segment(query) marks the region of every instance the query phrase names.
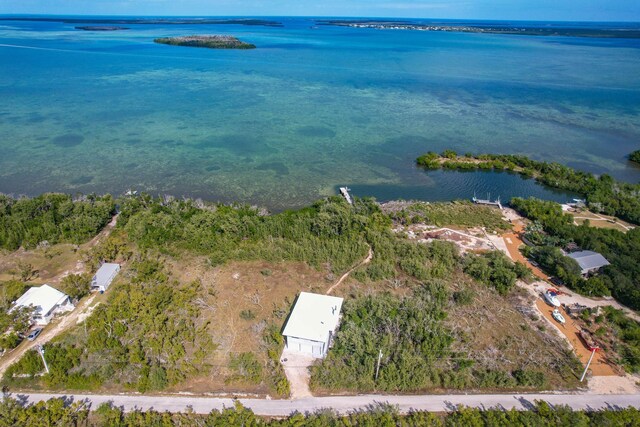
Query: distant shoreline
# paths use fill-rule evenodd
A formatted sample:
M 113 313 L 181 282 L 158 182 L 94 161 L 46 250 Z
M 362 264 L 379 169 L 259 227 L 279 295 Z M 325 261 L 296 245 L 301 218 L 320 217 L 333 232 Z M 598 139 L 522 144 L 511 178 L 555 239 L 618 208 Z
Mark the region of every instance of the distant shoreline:
M 438 32 L 455 32 L 538 36 L 557 36 L 599 38 L 621 38 L 636 39 L 640 38 L 640 29 L 623 29 L 566 27 L 547 27 L 523 25 L 491 24 L 492 25 L 468 24 L 453 24 L 429 23 L 423 24 L 406 21 L 350 20 L 327 20 L 318 21 L 318 25 L 384 30 L 404 30 Z
M 0 17 L 0 21 L 57 22 L 67 24 L 99 24 L 142 25 L 201 25 L 205 24 L 212 25 L 239 25 L 256 26 L 283 27 L 282 23 L 275 21 L 249 18 L 227 19 L 195 18 L 106 18 L 102 19 L 98 18 L 90 18 L 40 17 L 5 17 Z

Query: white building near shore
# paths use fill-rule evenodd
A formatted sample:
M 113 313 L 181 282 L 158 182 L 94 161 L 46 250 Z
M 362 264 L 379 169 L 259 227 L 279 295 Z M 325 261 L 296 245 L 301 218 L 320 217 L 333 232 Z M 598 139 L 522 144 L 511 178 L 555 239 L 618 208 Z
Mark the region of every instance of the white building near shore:
M 73 310 L 74 306 L 71 302 L 69 296 L 46 284 L 39 287 L 33 287 L 29 289 L 14 303 L 13 307 L 27 307 L 32 306 L 35 310 L 32 317 L 33 323 L 40 326 L 47 325 L 51 320 L 55 314 Z
M 305 292 L 301 292 L 297 299 L 283 332 L 288 350 L 310 355 L 316 358 L 322 358 L 326 356 L 331 341 L 339 323 L 341 309 L 343 298 Z

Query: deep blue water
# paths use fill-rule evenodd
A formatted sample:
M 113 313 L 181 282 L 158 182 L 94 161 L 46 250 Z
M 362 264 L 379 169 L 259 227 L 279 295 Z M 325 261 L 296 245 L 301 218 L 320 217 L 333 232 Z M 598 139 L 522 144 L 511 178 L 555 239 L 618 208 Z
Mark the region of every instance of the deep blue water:
M 300 206 L 348 184 L 360 196 L 446 200 L 470 197 L 474 191 L 503 197 L 533 195 L 562 201 L 571 195 L 554 192 L 514 175 L 487 173 L 424 172 L 415 168 L 413 159 L 424 152 L 452 148 L 460 152 L 522 153 L 542 160 L 551 160 L 632 182 L 640 181 L 640 170 L 624 157 L 640 146 L 640 40 L 389 31 L 315 25 L 314 19 L 272 18 L 285 24 L 282 28 L 233 25 L 129 25 L 129 31 L 89 32 L 74 30 L 75 25 L 53 22 L 0 21 L 0 192 L 34 194 L 46 191 L 119 193 L 128 189 L 201 197 L 212 200 L 251 202 L 277 209 Z M 193 34 L 232 34 L 259 47 L 249 51 L 206 50 L 153 44 L 154 37 Z

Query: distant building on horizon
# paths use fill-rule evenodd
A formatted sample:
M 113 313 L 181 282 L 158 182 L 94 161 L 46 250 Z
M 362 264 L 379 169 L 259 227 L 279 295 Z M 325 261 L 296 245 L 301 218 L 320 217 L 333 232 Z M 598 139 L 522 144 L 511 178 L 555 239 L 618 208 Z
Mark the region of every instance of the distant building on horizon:
M 325 357 L 338 325 L 343 298 L 305 292 L 301 292 L 296 301 L 283 332 L 288 350 L 310 355 L 316 358 L 321 358 Z
M 576 260 L 581 269 L 581 273 L 584 277 L 597 272 L 602 268 L 610 264 L 608 260 L 603 256 L 597 252 L 585 250 L 586 251 L 580 251 L 574 252 L 567 254 L 567 256 Z

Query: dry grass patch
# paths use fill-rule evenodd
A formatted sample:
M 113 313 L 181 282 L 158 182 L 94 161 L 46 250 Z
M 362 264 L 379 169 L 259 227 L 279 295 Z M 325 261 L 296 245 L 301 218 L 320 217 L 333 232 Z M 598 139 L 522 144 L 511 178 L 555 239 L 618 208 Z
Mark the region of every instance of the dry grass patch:
M 55 283 L 68 272 L 77 270 L 80 256 L 77 246 L 72 244 L 59 244 L 46 248 L 42 248 L 31 250 L 20 249 L 13 252 L 4 252 L 0 253 L 0 281 L 4 281 L 14 279 L 22 280 L 27 268 L 33 272 L 29 277 L 24 279 L 38 284 L 43 283 Z
M 205 257 L 195 257 L 171 262 L 170 270 L 182 281 L 200 280 L 203 286 L 197 302 L 201 309 L 202 322 L 208 322 L 208 329 L 217 348 L 209 356 L 206 361 L 212 368 L 210 373 L 173 386 L 167 391 L 185 391 L 197 393 L 215 392 L 237 394 L 242 393 L 269 394 L 272 390 L 268 383 L 268 356 L 264 336 L 271 324 L 280 331 L 289 313 L 296 296 L 300 291 L 318 292 L 322 293 L 329 283 L 324 274 L 302 263 L 289 262 L 274 264 L 263 262 L 234 262 L 221 267 L 210 267 Z M 236 373 L 230 366 L 232 359 L 244 353 L 252 353 L 262 367 L 262 380 L 258 383 L 233 378 Z
M 465 292 L 473 298 L 466 304 L 452 304 L 449 309 L 446 325 L 454 334 L 453 351 L 459 354 L 468 354 L 470 359 L 474 360 L 474 368 L 487 369 L 510 372 L 518 369 L 529 369 L 543 372 L 547 380 L 546 389 L 573 388 L 579 384 L 574 368 L 575 360 L 571 356 L 571 351 L 566 343 L 550 331 L 544 321 L 533 309 L 532 296 L 519 289 L 512 290 L 507 297 L 502 297 L 491 289 L 461 276 L 457 282 L 457 292 Z

